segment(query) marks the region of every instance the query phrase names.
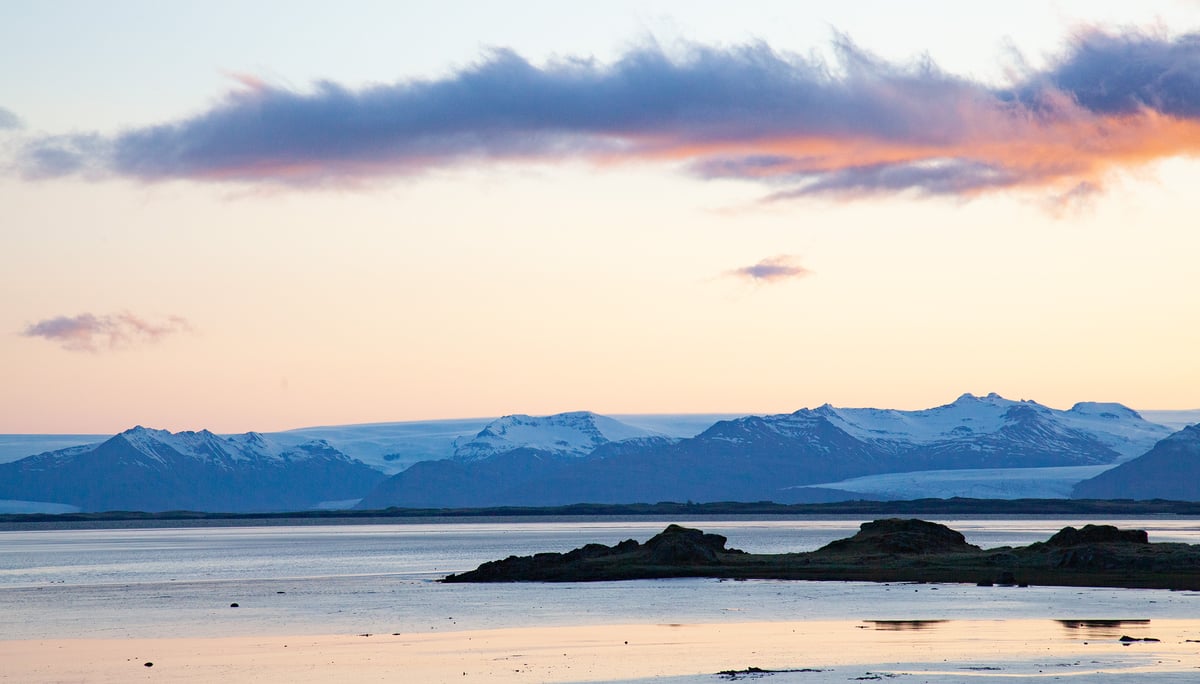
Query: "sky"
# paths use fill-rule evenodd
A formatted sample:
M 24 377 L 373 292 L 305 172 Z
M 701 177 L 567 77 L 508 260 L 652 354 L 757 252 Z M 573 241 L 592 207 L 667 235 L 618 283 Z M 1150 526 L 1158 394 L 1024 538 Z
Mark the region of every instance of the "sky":
M 206 2 L 7 0 L 0 16 L 0 433 L 112 433 L 138 424 L 172 430 L 269 431 L 305 426 L 588 410 L 604 413 L 786 412 L 822 404 L 919 409 L 990 391 L 1063 409 L 1078 401 L 1116 401 L 1138 409 L 1200 408 L 1200 230 L 1200 1 L 1123 2 L 720 2 Z

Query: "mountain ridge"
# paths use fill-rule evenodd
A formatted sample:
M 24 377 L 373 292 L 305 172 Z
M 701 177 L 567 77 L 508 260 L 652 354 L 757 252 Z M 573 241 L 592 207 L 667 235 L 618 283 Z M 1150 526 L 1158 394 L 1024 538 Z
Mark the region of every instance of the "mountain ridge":
M 504 462 L 488 462 L 502 453 L 455 464 L 427 462 L 389 478 L 361 502 L 359 507 L 434 506 L 560 505 L 574 502 L 617 503 L 667 501 L 769 500 L 793 504 L 833 496 L 873 498 L 863 493 L 829 487 L 829 482 L 882 473 L 951 469 L 1107 466 L 1134 457 L 1170 430 L 1144 420 L 1137 412 L 1117 404 L 1081 402 L 1065 412 L 1030 401 L 1012 401 L 995 394 L 978 397 L 966 393 L 950 404 L 919 411 L 884 409 L 838 409 L 829 405 L 769 416 L 746 416 L 720 421 L 694 437 L 675 441 L 627 445 L 621 449 L 604 444 L 585 457 L 566 461 L 527 446 L 507 453 Z
M 1176 500 L 1200 500 L 1200 424 L 1186 427 L 1162 439 L 1143 455 L 1076 484 L 1071 494 L 1075 498 L 1101 498 L 1143 500 L 1161 499 Z
M 1029 492 L 1064 497 L 1083 479 L 1136 459 L 1172 431 L 1122 404 L 1082 401 L 1063 411 L 1031 401 L 965 393 L 946 405 L 912 411 L 823 405 L 783 414 L 730 416 L 711 422 L 679 414 L 654 414 L 622 420 L 583 410 L 537 417 L 518 413 L 492 420 L 472 419 L 302 429 L 281 433 L 215 434 L 205 429 L 172 433 L 139 425 L 95 443 L 63 447 L 0 466 L 0 499 L 12 506 L 34 504 L 161 510 L 166 508 L 302 510 L 328 502 L 361 500 L 360 507 L 401 505 L 458 507 L 729 500 L 792 503 L 930 496 L 918 487 L 923 475 L 937 478 L 937 496 L 970 496 L 981 491 L 1011 498 L 1029 498 Z M 320 488 L 297 474 L 337 482 L 353 469 L 360 484 L 369 480 L 376 486 Z M 225 483 L 207 488 L 207 500 L 188 493 L 187 481 L 207 482 L 221 472 Z M 1054 476 L 1053 486 L 1021 487 L 1026 477 Z M 371 455 L 365 463 L 339 446 L 360 446 Z M 135 497 L 138 488 L 165 494 L 155 501 Z M 305 496 L 283 494 L 277 481 L 283 479 Z M 401 454 L 393 451 L 407 439 L 417 446 Z M 953 485 L 959 472 L 963 482 L 979 481 L 969 489 Z M 388 469 L 403 481 L 388 484 Z M 647 426 L 668 428 L 672 436 Z
M 181 509 L 237 512 L 305 509 L 318 505 L 321 501 L 358 498 L 384 475 L 334 449 L 327 442 L 316 440 L 289 447 L 280 445 L 255 432 L 223 438 L 205 430 L 173 433 L 136 426 L 95 445 L 87 445 L 49 452 L 0 465 L 0 498 L 73 505 L 85 511 L 120 510 L 159 511 Z

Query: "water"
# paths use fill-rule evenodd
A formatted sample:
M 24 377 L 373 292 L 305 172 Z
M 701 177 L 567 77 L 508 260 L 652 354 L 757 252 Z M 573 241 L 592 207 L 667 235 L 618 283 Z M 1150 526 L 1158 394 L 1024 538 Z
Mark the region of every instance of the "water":
M 611 519 L 607 518 L 471 519 L 345 525 L 288 523 L 254 526 L 217 526 L 193 523 L 187 526 L 66 528 L 49 526 L 0 530 L 0 639 L 308 634 L 403 633 L 525 626 L 642 623 L 703 623 L 849 619 L 887 621 L 1027 619 L 1080 620 L 1193 619 L 1200 610 L 1200 594 L 1192 592 L 1039 587 L 1023 588 L 831 582 L 737 581 L 689 579 L 573 584 L 442 585 L 436 579 L 494 559 L 543 551 L 565 551 L 589 542 L 613 544 L 629 537 L 644 541 L 672 521 L 728 536 L 730 546 L 759 553 L 811 550 L 856 531 L 862 518 L 815 519 Z M 1045 539 L 1062 527 L 1089 521 L 1007 516 L 941 520 L 981 546 L 1021 545 Z M 1200 521 L 1170 517 L 1102 521 L 1149 530 L 1151 541 L 1200 542 Z

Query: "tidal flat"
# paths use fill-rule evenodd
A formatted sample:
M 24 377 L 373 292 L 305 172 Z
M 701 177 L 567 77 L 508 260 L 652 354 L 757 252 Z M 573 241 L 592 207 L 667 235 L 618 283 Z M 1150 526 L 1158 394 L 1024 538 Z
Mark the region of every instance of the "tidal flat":
M 1193 682 L 1200 666 L 1200 592 L 1033 586 L 1029 588 L 928 583 L 827 582 L 690 578 L 602 583 L 447 585 L 436 580 L 512 552 L 564 551 L 595 541 L 612 544 L 631 537 L 647 538 L 671 520 L 560 519 L 535 521 L 444 521 L 418 524 L 292 525 L 142 529 L 30 529 L 0 532 L 0 682 L 249 681 L 263 682 L 344 680 L 713 682 L 754 679 L 770 682 L 921 681 L 1036 680 L 1059 676 L 1072 682 Z M 984 548 L 1042 541 L 1064 526 L 1100 522 L 1147 529 L 1152 541 L 1200 542 L 1200 520 L 1172 517 L 1117 520 L 1005 517 L 940 520 Z M 728 536 L 732 545 L 757 553 L 812 550 L 855 532 L 863 518 L 830 519 L 694 519 L 681 522 Z

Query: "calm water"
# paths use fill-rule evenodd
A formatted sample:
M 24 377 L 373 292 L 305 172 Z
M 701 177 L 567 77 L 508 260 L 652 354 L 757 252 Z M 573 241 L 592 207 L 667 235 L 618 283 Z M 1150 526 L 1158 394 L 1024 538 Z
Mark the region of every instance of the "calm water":
M 627 538 L 648 539 L 669 520 L 556 519 L 454 520 L 376 524 L 64 529 L 22 528 L 0 531 L 0 639 L 59 637 L 192 636 L 322 633 L 383 633 L 504 627 L 641 622 L 735 622 L 818 619 L 884 620 L 888 621 L 1045 618 L 1057 620 L 1111 620 L 1194 619 L 1200 616 L 1200 594 L 1192 592 L 1034 587 L 1024 588 L 828 582 L 730 581 L 695 579 L 575 584 L 441 585 L 435 579 L 506 555 L 568 550 L 589 542 L 612 544 Z M 729 546 L 762 553 L 809 550 L 854 533 L 862 519 L 670 519 L 729 537 Z M 970 542 L 989 548 L 1043 540 L 1065 525 L 1085 525 L 1084 519 L 993 517 L 937 520 L 963 532 Z M 1200 543 L 1200 520 L 1171 517 L 1101 521 L 1150 531 L 1151 540 Z

